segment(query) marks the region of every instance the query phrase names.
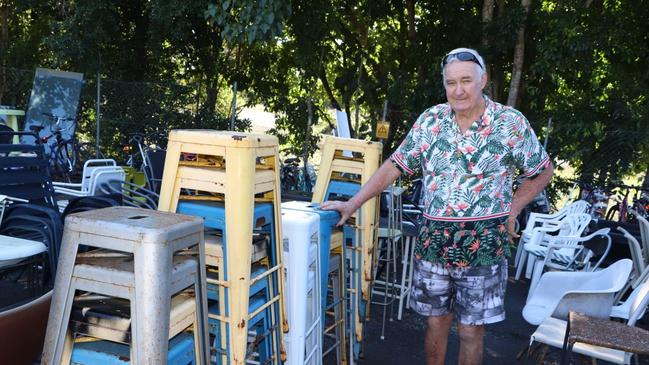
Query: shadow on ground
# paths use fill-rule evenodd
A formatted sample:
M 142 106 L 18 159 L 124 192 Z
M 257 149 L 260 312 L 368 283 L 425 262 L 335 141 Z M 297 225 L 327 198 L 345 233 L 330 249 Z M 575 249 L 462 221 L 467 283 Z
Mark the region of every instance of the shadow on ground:
M 369 364 L 373 365 L 392 364 L 424 364 L 423 345 L 423 338 L 425 331 L 425 319 L 409 309 L 404 309 L 403 317 L 401 321 L 396 320 L 396 302 L 393 321 L 386 320 L 385 339 L 380 340 L 381 322 L 383 311 L 383 306 L 372 305 L 371 319 L 367 325 L 367 333 L 364 348 L 364 356 L 358 363 L 362 365 Z M 493 365 L 524 364 L 522 360 L 517 360 L 516 356 L 522 349 L 526 349 L 531 334 L 535 328 L 524 320 L 521 314 L 527 294 L 528 284 L 527 280 L 521 280 L 517 282 L 513 280 L 513 267 L 510 266 L 510 278 L 507 289 L 506 306 L 507 319 L 503 322 L 487 326 L 485 342 L 484 365 Z M 450 337 L 446 364 L 451 365 L 457 364 L 459 348 L 459 342 L 456 330 L 452 327 Z M 544 365 L 559 364 L 561 352 L 557 349 L 549 349 L 544 361 L 539 363 Z M 590 364 L 590 359 L 581 359 L 576 354 L 573 358 L 573 364 Z M 649 314 L 638 323 L 640 327 L 649 328 Z M 649 358 L 641 357 L 640 364 L 649 365 Z M 534 359 L 530 358 L 527 364 L 535 364 Z M 611 364 L 599 360 L 597 364 Z

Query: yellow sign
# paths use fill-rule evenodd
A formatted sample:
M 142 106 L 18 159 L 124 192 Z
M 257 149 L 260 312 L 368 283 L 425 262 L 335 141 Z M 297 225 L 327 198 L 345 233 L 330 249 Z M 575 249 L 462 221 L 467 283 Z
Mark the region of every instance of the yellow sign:
M 385 121 L 378 121 L 377 124 L 376 134 L 376 138 L 381 139 L 387 139 L 389 134 L 390 124 L 389 122 Z

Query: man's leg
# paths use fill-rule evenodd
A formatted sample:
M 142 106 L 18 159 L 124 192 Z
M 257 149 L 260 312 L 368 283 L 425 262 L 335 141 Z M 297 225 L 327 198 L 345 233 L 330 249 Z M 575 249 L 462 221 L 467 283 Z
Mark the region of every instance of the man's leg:
M 458 324 L 458 331 L 460 340 L 459 359 L 459 365 L 478 365 L 482 364 L 485 327 L 482 325 L 476 325 L 478 326 L 470 325 Z
M 427 329 L 425 339 L 425 349 L 426 365 L 444 365 L 445 361 L 448 339 L 449 330 L 453 320 L 453 314 L 450 313 L 442 316 L 429 316 L 427 320 Z

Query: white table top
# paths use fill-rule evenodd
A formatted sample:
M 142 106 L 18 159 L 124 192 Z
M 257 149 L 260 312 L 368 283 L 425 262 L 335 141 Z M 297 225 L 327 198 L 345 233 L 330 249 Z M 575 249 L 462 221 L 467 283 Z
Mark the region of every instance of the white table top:
M 25 115 L 25 112 L 22 110 L 12 109 L 8 109 L 0 108 L 0 115 L 12 115 L 21 116 Z
M 0 268 L 11 265 L 23 259 L 46 251 L 47 247 L 41 242 L 12 237 L 10 236 L 0 235 Z

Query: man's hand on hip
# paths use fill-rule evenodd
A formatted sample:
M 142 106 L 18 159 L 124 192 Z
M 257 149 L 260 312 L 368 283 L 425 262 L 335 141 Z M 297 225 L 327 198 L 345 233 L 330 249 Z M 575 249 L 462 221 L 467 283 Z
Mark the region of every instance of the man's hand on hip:
M 516 231 L 516 216 L 510 215 L 509 215 L 507 220 L 506 223 L 506 230 L 508 234 L 508 238 L 511 245 L 512 244 L 514 243 L 514 239 L 516 239 L 520 238 L 520 236 Z

